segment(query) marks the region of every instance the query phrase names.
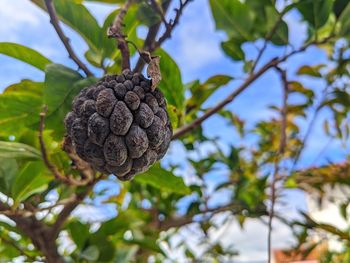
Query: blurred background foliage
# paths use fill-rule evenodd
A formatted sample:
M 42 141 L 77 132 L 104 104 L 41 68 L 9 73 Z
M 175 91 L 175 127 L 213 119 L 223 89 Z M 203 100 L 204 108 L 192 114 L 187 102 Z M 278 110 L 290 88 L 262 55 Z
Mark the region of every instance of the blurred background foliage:
M 346 145 L 350 132 L 348 115 L 350 106 L 349 83 L 350 41 L 350 3 L 346 0 L 316 0 L 284 1 L 278 8 L 274 0 L 208 0 L 217 31 L 226 33 L 227 39 L 220 44 L 223 52 L 235 62 L 242 62 L 243 79 L 253 78 L 264 66 L 260 59 L 268 45 L 284 48 L 284 54 L 277 58 L 278 62 L 260 74 L 271 70 L 281 77 L 281 86 L 284 91 L 284 98 L 276 99 L 276 104 L 269 106 L 277 113 L 275 118 L 258 121 L 253 129 L 246 129 L 245 120 L 223 107 L 214 114 L 226 120 L 228 127 L 246 138 L 253 134 L 257 136 L 256 145 L 229 145 L 230 151 L 222 150 L 218 138 L 206 137 L 200 124 L 177 138 L 190 154 L 209 142 L 216 147 L 210 154 L 187 160 L 195 172 L 195 180 L 185 183 L 182 174 L 176 173 L 177 167 L 166 159 L 130 182 L 121 183 L 112 176 L 103 176 L 99 184 L 106 183 L 105 187 L 67 185 L 55 179 L 43 161 L 38 139 L 39 115 L 44 104 L 48 106 L 45 130 L 43 134 L 49 158 L 63 174 L 79 177 L 69 156 L 60 148 L 64 134 L 63 118 L 70 109 L 73 97 L 84 87 L 97 80 L 101 75 L 87 76 L 86 72 L 55 63 L 33 49 L 14 43 L 0 43 L 0 53 L 20 60 L 45 72 L 45 79 L 42 83 L 25 79 L 6 88 L 0 95 L 0 171 L 1 211 L 8 219 L 0 222 L 0 259 L 8 262 L 20 256 L 26 261 L 43 260 L 46 255 L 21 222 L 48 227 L 59 227 L 57 235 L 53 235 L 50 242 L 57 246 L 60 256 L 67 262 L 163 262 L 171 250 L 182 249 L 188 261 L 221 262 L 235 258 L 237 252 L 234 248 L 208 238 L 208 233 L 230 220 L 237 220 L 243 228 L 246 219 L 257 218 L 266 221 L 271 213 L 270 207 L 286 189 L 297 188 L 324 198 L 324 187 L 348 186 L 350 182 L 350 161 L 297 170 L 298 162 L 318 113 L 326 111 L 332 116 L 324 121 L 324 129 L 331 141 L 341 141 Z M 170 55 L 160 48 L 152 48 L 136 33 L 139 27 L 146 27 L 151 31 L 164 22 L 160 13 L 154 11 L 151 1 L 135 0 L 126 14 L 124 32 L 130 42 L 131 56 L 138 57 L 134 44 L 141 50 L 145 48 L 161 56 L 161 70 L 163 79 L 159 87 L 167 97 L 169 113 L 175 132 L 190 124 L 209 110 L 204 105 L 213 93 L 230 83 L 235 77 L 226 75 L 215 75 L 204 81 L 194 79 L 189 83 L 183 83 L 180 69 Z M 82 37 L 88 46 L 84 56 L 92 72 L 111 74 L 120 73 L 121 55 L 114 39 L 106 38 L 106 31 L 118 13 L 119 7 L 109 15 L 101 26 L 84 5 L 84 0 L 53 0 L 58 19 Z M 350 228 L 342 229 L 316 221 L 305 213 L 300 213 L 300 220 L 290 221 L 277 212 L 272 216 L 293 228 L 299 247 L 308 243 L 313 232 L 322 231 L 339 240 L 343 246 L 343 251 L 327 251 L 322 262 L 350 262 Z M 307 64 L 300 67 L 297 72 L 290 73 L 284 64 L 286 60 L 314 45 L 324 49 L 330 64 Z M 117 212 L 108 221 L 86 222 L 69 215 L 76 206 L 96 205 L 114 205 Z M 307 26 L 308 37 L 300 48 L 293 47 L 289 38 L 289 28 L 284 19 L 289 12 L 298 12 Z M 205 250 L 198 255 L 178 232 L 189 224 L 197 224 L 202 234 L 197 236 Z M 304 86 L 301 77 L 324 80 L 326 84 L 321 96 L 315 96 L 315 90 Z M 259 41 L 263 43 L 255 60 L 248 59 L 242 46 Z M 211 190 L 206 175 L 213 172 L 226 175 L 224 181 Z M 187 1 L 157 0 L 157 4 L 165 15 L 170 4 L 179 8 Z M 212 192 L 222 192 L 229 196 L 226 203 L 212 204 Z M 347 222 L 349 198 L 339 203 L 339 211 Z M 299 119 L 309 120 L 307 134 L 302 134 Z M 39 8 L 46 10 L 44 0 L 30 0 Z M 125 4 L 124 0 L 95 0 L 96 2 Z M 293 95 L 304 99 L 296 105 L 290 99 Z M 109 186 L 119 190 L 117 194 L 107 194 Z M 221 215 L 221 223 L 217 224 L 216 216 Z M 270 197 L 274 186 L 275 197 Z M 186 8 L 192 8 L 190 0 Z

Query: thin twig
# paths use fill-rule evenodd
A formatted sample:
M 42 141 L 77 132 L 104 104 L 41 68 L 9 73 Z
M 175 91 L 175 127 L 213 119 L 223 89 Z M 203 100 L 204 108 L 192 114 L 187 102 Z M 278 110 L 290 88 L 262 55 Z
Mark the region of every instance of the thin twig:
M 281 12 L 278 19 L 275 24 L 273 28 L 267 33 L 264 39 L 264 43 L 262 48 L 260 50 L 257 56 L 251 69 L 251 72 L 254 72 L 255 69 L 263 54 L 267 47 L 268 42 L 269 42 L 276 32 L 276 31 L 278 28 L 279 24 L 280 24 L 285 13 L 286 12 Z
M 66 49 L 68 53 L 70 58 L 77 64 L 80 69 L 82 69 L 87 76 L 92 76 L 93 74 L 92 73 L 87 67 L 78 57 L 75 53 L 71 46 L 69 42 L 69 40 L 65 35 L 62 29 L 59 24 L 59 20 L 56 13 L 52 0 L 45 0 L 45 4 L 49 15 L 50 17 L 50 21 L 53 26 Z
M 111 38 L 116 38 L 117 42 L 117 45 L 121 53 L 122 59 L 122 69 L 130 69 L 130 53 L 127 41 L 126 42 L 126 37 L 123 33 L 122 26 L 123 28 L 123 21 L 126 14 L 132 2 L 132 0 L 127 0 L 124 5 L 120 10 L 113 23 L 108 29 L 107 35 Z
M 43 133 L 45 126 L 45 119 L 48 109 L 46 105 L 45 105 L 42 112 L 40 114 L 39 132 L 38 135 L 42 157 L 45 164 L 57 180 L 61 181 L 66 184 L 70 185 L 81 186 L 87 185 L 91 180 L 90 176 L 85 178 L 81 180 L 77 180 L 75 179 L 71 176 L 65 176 L 59 172 L 58 168 L 49 160 L 45 143 L 43 137 Z
M 268 263 L 271 263 L 272 241 L 272 225 L 275 212 L 275 205 L 277 197 L 276 192 L 276 185 L 278 180 L 279 168 L 279 163 L 285 151 L 287 136 L 286 137 L 287 121 L 287 109 L 288 103 L 287 105 L 288 95 L 288 86 L 289 84 L 287 78 L 286 71 L 281 69 L 276 66 L 276 68 L 280 74 L 283 86 L 283 93 L 281 113 L 281 120 L 280 141 L 279 148 L 276 155 L 274 166 L 274 172 L 272 177 L 271 190 L 271 196 L 270 198 L 271 204 L 268 223 Z
M 183 2 L 180 0 L 180 7 L 175 10 L 176 12 L 175 18 L 170 22 L 165 22 L 166 26 L 165 27 L 165 31 L 161 37 L 156 42 L 156 38 L 163 20 L 150 27 L 148 33 L 144 42 L 143 51 L 146 51 L 150 53 L 154 52 L 158 48 L 164 43 L 164 41 L 171 37 L 172 32 L 174 28 L 179 22 L 181 16 L 185 7 L 189 2 L 194 0 L 186 0 Z M 138 60 L 134 69 L 134 72 L 141 72 L 146 62 L 140 55 Z M 165 14 L 169 7 L 171 1 L 165 1 L 163 5 L 162 4 L 163 15 L 165 18 Z
M 236 90 L 223 100 L 214 107 L 206 111 L 203 115 L 196 119 L 191 123 L 182 127 L 175 131 L 174 136 L 173 134 L 172 140 L 177 139 L 185 134 L 190 131 L 196 128 L 200 125 L 207 119 L 213 115 L 220 110 L 229 103 L 231 102 L 252 83 L 269 69 L 276 66 L 285 61 L 290 57 L 294 55 L 302 52 L 312 45 L 317 45 L 325 43 L 334 36 L 330 36 L 318 42 L 313 41 L 303 46 L 299 49 L 291 52 L 285 55 L 280 58 L 274 58 L 263 66 L 255 73 L 251 73 L 244 83 L 239 86 Z
M 168 23 L 165 17 L 165 15 L 161 7 L 156 1 L 157 0 L 150 0 L 151 5 L 154 10 L 158 13 L 165 27 L 167 28 L 171 26 L 170 23 Z
M 58 168 L 52 163 L 50 161 L 48 157 L 45 143 L 43 137 L 43 133 L 45 126 L 45 117 L 48 109 L 46 105 L 45 105 L 43 110 L 40 114 L 39 134 L 38 135 L 41 151 L 42 157 L 44 162 L 47 167 L 55 177 L 56 179 L 68 184 L 69 184 L 69 179 L 61 174 L 58 170 Z
M 227 97 L 219 103 L 214 107 L 208 110 L 201 116 L 195 120 L 191 123 L 178 129 L 174 134 L 172 138 L 172 140 L 177 139 L 186 133 L 196 128 L 197 127 L 208 118 L 216 113 L 220 110 L 225 106 L 231 102 L 241 93 L 252 83 L 268 70 L 278 64 L 280 60 L 276 58 L 265 64 L 265 65 L 255 73 L 250 75 L 245 81 L 243 84 L 242 84 L 233 92 Z
M 179 22 L 181 16 L 185 7 L 193 0 L 185 0 L 183 3 L 182 0 L 179 0 L 180 4 L 179 8 L 175 9 L 176 13 L 174 20 L 170 23 L 167 24 L 170 26 L 167 26 L 165 31 L 163 34 L 155 44 L 154 48 L 156 49 L 162 45 L 164 41 L 171 37 L 172 32 L 176 26 Z M 153 50 L 149 51 L 152 52 L 152 51 Z

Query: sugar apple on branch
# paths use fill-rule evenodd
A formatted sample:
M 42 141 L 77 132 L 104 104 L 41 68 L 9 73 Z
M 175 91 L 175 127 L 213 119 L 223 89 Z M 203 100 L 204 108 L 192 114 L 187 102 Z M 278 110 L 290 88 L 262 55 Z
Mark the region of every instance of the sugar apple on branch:
M 121 75 L 108 75 L 104 77 L 94 85 L 84 88 L 74 99 L 72 105 L 72 111 L 67 114 L 65 120 L 66 131 L 72 142 L 74 148 L 79 157 L 91 164 L 93 168 L 100 172 L 114 174 L 121 180 L 130 180 L 137 174 L 145 171 L 153 164 L 164 156 L 169 146 L 172 135 L 172 128 L 166 108 L 166 101 L 162 92 L 158 89 L 152 90 L 151 80 L 147 79 L 141 74 L 125 70 Z

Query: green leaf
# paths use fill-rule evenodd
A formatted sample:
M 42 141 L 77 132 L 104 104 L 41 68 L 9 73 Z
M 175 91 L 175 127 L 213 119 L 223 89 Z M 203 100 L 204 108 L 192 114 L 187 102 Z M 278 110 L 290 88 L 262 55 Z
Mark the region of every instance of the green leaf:
M 9 195 L 11 190 L 12 184 L 13 181 L 18 170 L 18 166 L 16 161 L 15 159 L 1 158 L 0 159 L 0 191 L 5 194 Z
M 19 83 L 14 84 L 9 87 L 5 89 L 4 93 L 0 94 L 0 135 L 16 135 L 21 133 L 23 127 L 29 127 L 35 123 L 39 121 L 39 114 L 42 108 L 42 83 L 33 82 L 29 81 L 23 81 Z
M 341 24 L 340 35 L 343 36 L 348 37 L 348 35 L 350 31 L 350 2 L 343 10 L 340 14 L 339 18 L 338 19 Z
M 141 175 L 137 176 L 134 180 L 139 183 L 153 186 L 153 187 L 169 192 L 183 194 L 189 194 L 190 190 L 184 183 L 183 179 L 174 175 L 173 173 L 162 168 L 158 165 L 154 165 L 151 169 Z
M 167 106 L 167 110 L 172 127 L 174 129 L 178 128 L 179 124 L 180 120 L 179 122 L 179 114 L 177 108 L 173 105 L 168 104 Z
M 225 75 L 217 75 L 210 78 L 205 82 L 203 84 L 197 85 L 197 84 L 190 87 L 192 96 L 187 100 L 186 107 L 186 112 L 188 113 L 191 111 L 196 111 L 200 109 L 202 105 L 216 90 L 222 86 L 227 84 L 228 82 L 232 80 L 232 77 Z
M 115 254 L 116 249 L 115 244 L 111 242 L 109 238 L 104 235 L 101 234 L 101 232 L 96 232 L 90 236 L 89 241 L 88 239 L 89 244 L 90 244 L 94 246 L 98 249 L 99 253 L 97 260 L 97 262 L 111 262 Z
M 46 175 L 46 168 L 43 162 L 39 161 L 33 162 L 28 162 L 23 168 L 17 175 L 13 184 L 12 189 L 12 196 L 14 200 L 16 206 L 20 202 L 24 200 L 33 194 L 43 191 L 47 188 L 47 184 L 52 178 Z
M 59 138 L 63 136 L 64 130 L 63 120 L 66 114 L 70 111 L 73 98 L 78 94 L 81 89 L 90 85 L 96 81 L 96 78 L 91 78 L 83 79 L 77 72 L 62 65 L 56 64 L 52 64 L 47 67 L 46 71 L 44 95 L 44 102 L 48 107 L 48 112 L 46 120 L 46 128 L 54 130 L 53 136 L 55 139 Z
M 0 158 L 11 158 L 32 159 L 41 159 L 41 155 L 40 151 L 28 145 L 21 143 L 0 141 Z
M 322 77 L 322 74 L 320 73 L 320 69 L 324 68 L 326 66 L 323 64 L 318 64 L 320 65 L 311 66 L 305 65 L 299 68 L 297 72 L 298 75 L 307 75 L 315 77 Z
M 304 19 L 316 29 L 318 29 L 322 27 L 327 21 L 330 14 L 332 10 L 333 2 L 333 0 L 303 0 L 305 1 L 301 1 L 297 4 L 297 8 L 303 16 Z
M 150 6 L 152 5 L 147 4 L 147 2 L 141 2 L 139 5 L 137 14 L 140 21 L 149 27 L 155 24 L 161 20 L 161 18 L 157 12 L 154 12 L 154 9 Z
M 70 222 L 67 228 L 68 228 L 70 235 L 72 239 L 78 248 L 79 249 L 81 250 L 83 247 L 90 234 L 89 230 L 89 226 L 78 221 L 74 221 Z
M 178 66 L 174 60 L 163 50 L 158 50 L 155 54 L 161 57 L 160 64 L 161 73 L 164 77 L 160 83 L 159 88 L 164 94 L 166 98 L 168 103 L 177 107 L 180 113 L 184 108 L 185 95 L 184 93 L 185 91 L 182 82 L 180 70 Z
M 96 261 L 99 257 L 100 252 L 99 251 L 97 246 L 93 245 L 94 246 L 90 246 L 83 251 L 80 256 L 82 256 L 80 257 L 89 261 Z
M 265 9 L 266 16 L 266 20 L 264 21 L 266 25 L 266 29 L 263 33 L 263 37 L 264 37 L 269 34 L 274 30 L 271 38 L 271 42 L 276 45 L 285 45 L 289 43 L 288 32 L 288 26 L 286 22 L 281 19 L 281 15 L 278 11 L 275 6 L 267 6 L 263 9 Z
M 230 57 L 234 60 L 237 61 L 243 60 L 245 59 L 245 55 L 244 52 L 241 47 L 243 41 L 236 39 L 233 38 L 229 40 L 221 43 L 221 46 L 224 52 Z
M 135 238 L 131 240 L 125 240 L 126 243 L 135 244 L 139 245 L 140 247 L 148 249 L 155 252 L 160 253 L 165 256 L 165 254 L 163 250 L 161 249 L 157 243 L 157 240 L 151 238 L 137 239 Z
M 30 80 L 24 79 L 25 80 L 21 80 L 21 82 L 13 84 L 7 87 L 4 91 L 4 93 L 15 92 L 21 92 L 25 93 L 26 92 L 39 95 L 41 96 L 43 92 L 44 83 L 42 82 L 35 82 Z
M 343 218 L 346 220 L 348 219 L 348 214 L 347 209 L 348 211 L 347 207 L 348 208 L 350 204 L 348 203 L 344 203 L 342 204 L 341 204 L 339 208 L 340 208 L 340 212 Z
M 48 64 L 52 63 L 50 60 L 38 52 L 32 49 L 22 45 L 14 43 L 5 42 L 1 42 L 0 45 L 0 53 L 17 59 L 22 61 L 35 67 L 41 70 L 45 70 L 45 68 Z
M 346 9 L 347 5 L 349 5 L 350 4 L 348 0 L 335 0 L 333 6 L 333 11 L 336 17 L 339 18 L 343 11 Z
M 59 108 L 64 104 L 67 99 L 71 97 L 71 93 L 77 93 L 77 91 L 74 92 L 73 85 L 74 87 L 74 83 L 82 79 L 81 75 L 77 72 L 73 70 L 62 65 L 56 64 L 50 64 L 46 69 L 45 83 L 44 94 L 44 102 L 48 107 L 48 112 L 47 116 L 48 116 Z
M 247 40 L 251 39 L 250 31 L 253 27 L 254 18 L 254 14 L 247 5 L 238 0 L 219 0 L 221 1 L 214 0 L 210 0 L 210 5 L 217 29 L 225 31 L 229 36 L 233 36 L 238 37 L 241 39 Z

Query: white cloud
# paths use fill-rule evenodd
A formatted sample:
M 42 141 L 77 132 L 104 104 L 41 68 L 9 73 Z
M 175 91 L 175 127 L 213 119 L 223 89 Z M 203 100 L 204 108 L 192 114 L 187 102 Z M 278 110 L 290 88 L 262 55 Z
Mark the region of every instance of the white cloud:
M 208 5 L 202 1 L 196 1 L 190 4 L 192 5 L 185 10 L 179 25 L 174 32 L 172 42 L 177 44 L 170 48 L 176 50 L 176 54 L 172 52 L 183 70 L 194 71 L 203 68 L 209 64 L 219 60 L 223 56 L 220 49 L 218 36 L 214 31 L 214 25 L 209 12 Z M 174 14 L 171 11 L 170 14 Z
M 40 17 L 38 17 L 37 12 L 34 7 L 29 1 L 19 0 L 0 0 L 0 21 L 2 21 L 2 25 L 0 28 L 0 41 L 15 41 L 19 39 L 21 30 L 26 29 L 30 27 L 36 27 L 40 25 Z

